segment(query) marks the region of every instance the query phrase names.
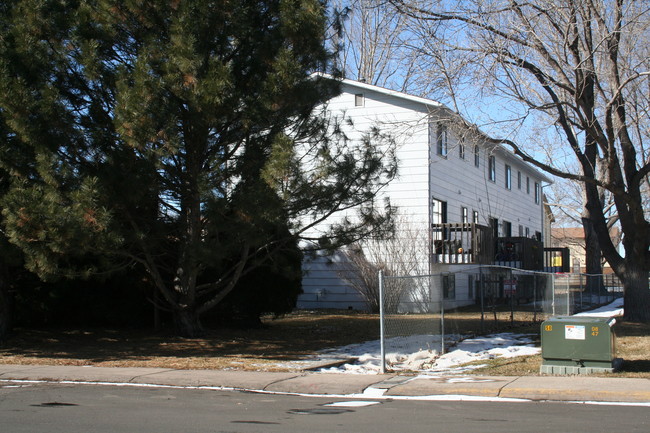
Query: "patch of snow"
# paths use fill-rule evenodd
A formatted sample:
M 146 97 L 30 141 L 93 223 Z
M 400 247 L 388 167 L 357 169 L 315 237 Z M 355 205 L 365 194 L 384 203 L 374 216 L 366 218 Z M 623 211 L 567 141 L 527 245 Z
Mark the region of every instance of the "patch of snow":
M 440 354 L 441 341 L 439 335 L 418 335 L 386 339 L 386 367 L 394 371 L 418 371 L 439 374 L 460 374 L 483 367 L 485 364 L 465 365 L 477 361 L 535 355 L 541 353 L 541 348 L 535 346 L 531 335 L 507 333 L 501 333 L 466 339 L 459 335 L 445 336 L 445 347 L 450 348 L 447 353 Z M 331 357 L 356 358 L 356 362 L 319 370 L 323 372 L 357 374 L 378 374 L 381 370 L 380 342 L 376 340 L 327 350 L 321 353 Z M 576 316 L 612 317 L 623 315 L 623 299 L 618 299 L 608 305 L 591 311 L 578 314 Z
M 365 407 L 373 405 L 380 404 L 380 402 L 376 401 L 343 401 L 341 402 L 337 402 L 323 405 L 325 406 L 330 407 Z
M 624 302 L 623 298 L 618 298 L 611 303 L 607 305 L 594 310 L 592 310 L 576 314 L 575 316 L 600 317 L 613 317 L 622 316 L 624 313 L 623 302 Z

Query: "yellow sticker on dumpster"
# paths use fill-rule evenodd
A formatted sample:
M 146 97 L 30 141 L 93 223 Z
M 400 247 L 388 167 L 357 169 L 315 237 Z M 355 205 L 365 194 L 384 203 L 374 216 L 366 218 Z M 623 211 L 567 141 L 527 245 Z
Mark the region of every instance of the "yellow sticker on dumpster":
M 565 325 L 565 339 L 570 340 L 585 340 L 585 326 L 573 325 Z

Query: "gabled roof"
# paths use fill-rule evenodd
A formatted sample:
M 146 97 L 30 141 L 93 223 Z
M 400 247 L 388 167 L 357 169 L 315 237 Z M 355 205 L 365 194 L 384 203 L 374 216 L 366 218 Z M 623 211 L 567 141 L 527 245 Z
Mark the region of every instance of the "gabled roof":
M 390 96 L 413 102 L 425 105 L 426 106 L 438 108 L 448 109 L 445 105 L 437 101 L 425 98 L 415 96 L 402 92 L 392 90 L 363 82 L 347 79 L 341 79 L 340 81 L 344 84 Z M 334 78 L 325 74 L 321 76 Z
M 328 74 L 320 73 L 315 73 L 312 75 L 337 80 L 343 84 L 365 90 L 385 95 L 424 105 L 428 108 L 442 109 L 461 122 L 480 136 L 494 144 L 495 149 L 498 149 L 503 155 L 525 164 L 530 171 L 534 173 L 543 181 L 547 183 L 553 183 L 552 179 L 532 165 L 524 161 L 511 150 L 487 134 L 480 130 L 478 126 L 469 122 L 460 115 L 445 105 L 435 100 L 410 95 L 406 93 L 392 90 L 363 82 L 353 80 L 344 78 L 338 79 Z

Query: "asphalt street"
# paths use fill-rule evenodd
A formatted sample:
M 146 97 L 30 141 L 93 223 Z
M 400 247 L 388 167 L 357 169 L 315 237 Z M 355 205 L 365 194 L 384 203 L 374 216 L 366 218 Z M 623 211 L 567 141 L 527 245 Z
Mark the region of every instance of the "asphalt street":
M 496 402 L 430 401 L 303 396 L 270 394 L 251 392 L 159 387 L 48 383 L 15 383 L 5 382 L 0 385 L 0 431 L 8 433 L 33 432 L 64 433 L 111 432 L 225 432 L 352 432 L 357 433 L 398 432 L 555 432 L 650 432 L 650 410 L 646 407 L 560 403 L 554 402 Z

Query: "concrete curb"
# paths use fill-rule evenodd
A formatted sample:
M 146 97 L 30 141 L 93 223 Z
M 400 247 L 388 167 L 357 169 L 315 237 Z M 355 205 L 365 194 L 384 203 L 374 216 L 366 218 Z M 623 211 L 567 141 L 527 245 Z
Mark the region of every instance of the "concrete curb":
M 296 373 L 199 370 L 181 370 L 157 368 L 120 368 L 77 366 L 0 365 L 0 389 L 3 382 L 32 380 L 58 382 L 66 381 L 192 387 L 212 387 L 228 389 L 297 394 L 352 396 L 372 396 L 380 395 L 384 398 L 462 395 L 492 398 L 512 398 L 542 401 L 578 401 L 639 403 L 650 404 L 650 379 L 589 377 L 581 376 L 461 376 L 356 375 L 333 373 L 300 372 Z

